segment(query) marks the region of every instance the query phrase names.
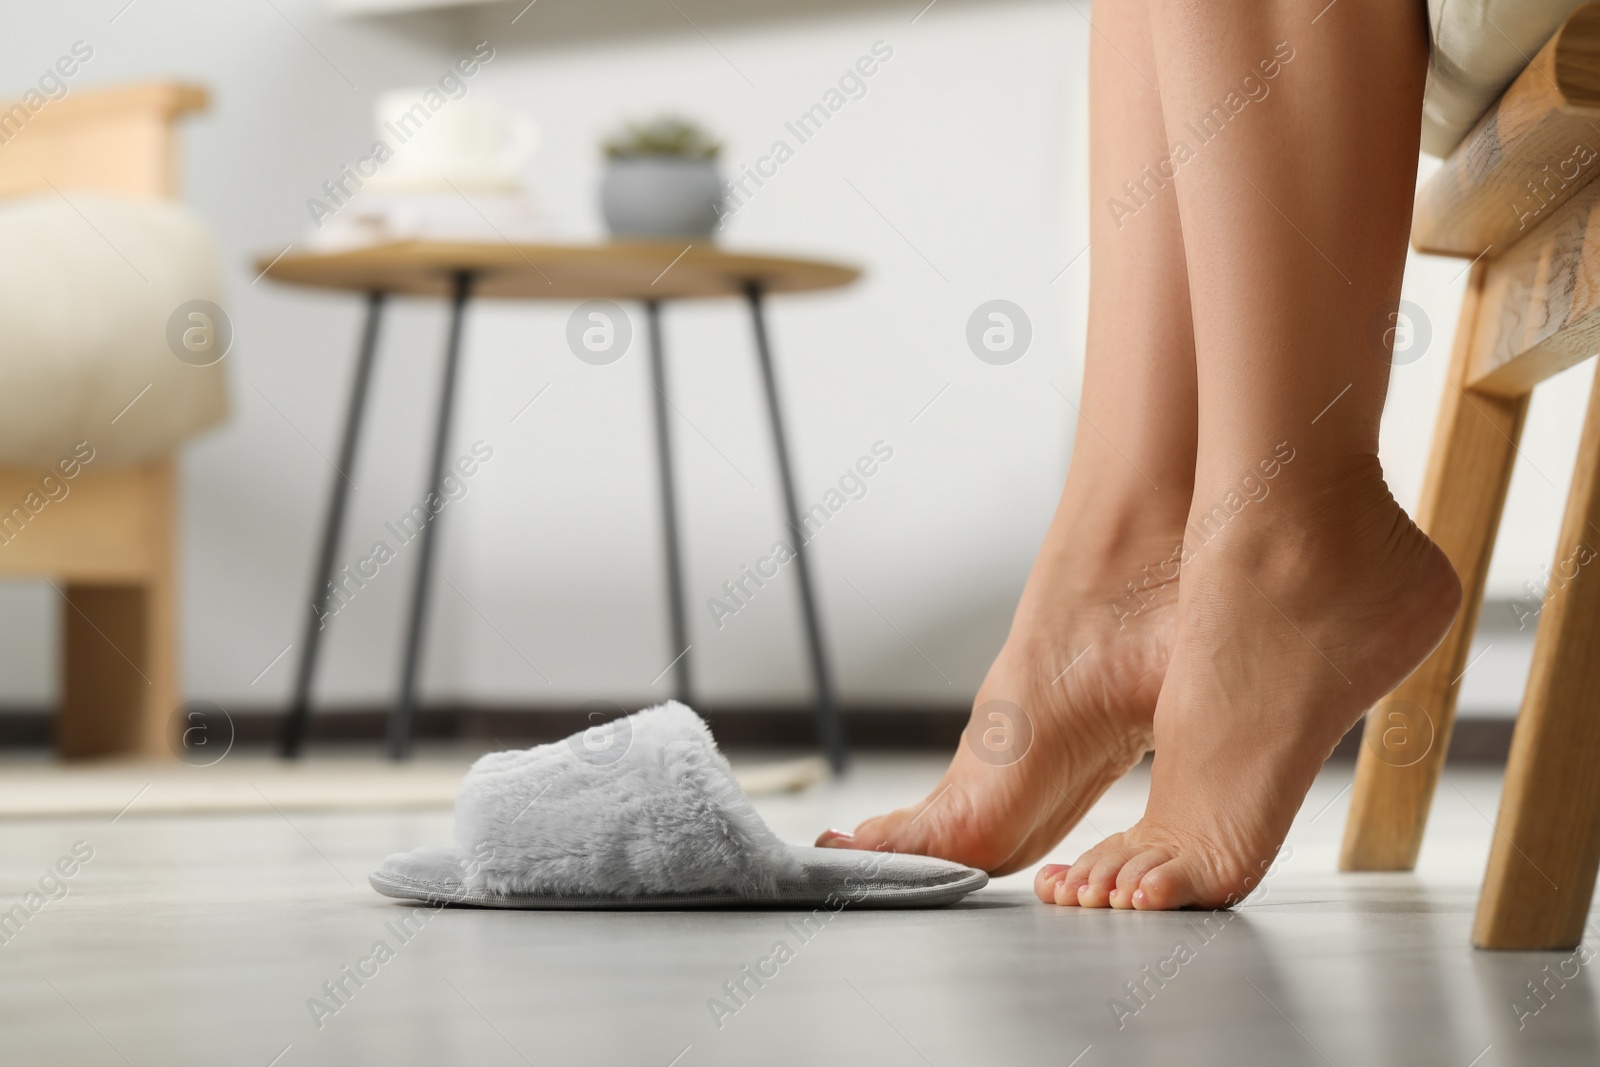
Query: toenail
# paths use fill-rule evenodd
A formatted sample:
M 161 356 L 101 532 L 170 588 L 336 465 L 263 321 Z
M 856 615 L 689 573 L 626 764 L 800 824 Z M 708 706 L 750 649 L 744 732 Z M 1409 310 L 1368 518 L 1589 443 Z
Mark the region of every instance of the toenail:
M 830 828 L 826 830 L 822 836 L 823 841 L 839 840 L 844 841 L 854 841 L 854 835 L 852 832 L 839 830 Z
M 1132 901 L 1135 907 L 1141 907 L 1145 904 L 1147 899 L 1143 889 L 1139 889 L 1134 892 Z

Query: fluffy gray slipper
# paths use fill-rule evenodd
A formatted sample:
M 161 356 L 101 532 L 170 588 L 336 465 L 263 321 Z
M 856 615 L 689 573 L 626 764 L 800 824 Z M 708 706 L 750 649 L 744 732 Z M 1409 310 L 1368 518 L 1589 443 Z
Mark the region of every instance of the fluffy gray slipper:
M 468 770 L 457 799 L 454 847 L 432 846 L 390 856 L 368 879 L 377 891 L 391 897 L 490 907 L 546 909 L 628 909 L 727 906 L 822 907 L 927 907 L 952 903 L 986 884 L 987 874 L 951 862 L 920 856 L 789 846 L 778 839 L 755 812 L 702 720 L 689 707 L 672 701 L 546 746 L 485 755 Z

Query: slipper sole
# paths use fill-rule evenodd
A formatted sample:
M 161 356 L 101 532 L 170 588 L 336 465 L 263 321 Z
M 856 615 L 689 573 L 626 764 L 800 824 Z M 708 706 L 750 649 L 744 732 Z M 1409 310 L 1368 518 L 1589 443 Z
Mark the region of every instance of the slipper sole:
M 415 878 L 387 868 L 368 875 L 371 886 L 383 896 L 447 905 L 526 910 L 644 910 L 722 908 L 750 909 L 877 908 L 927 908 L 952 904 L 988 884 L 988 875 L 982 871 L 927 857 L 804 847 L 793 848 L 805 871 L 801 879 L 780 879 L 776 897 L 749 897 L 726 892 L 657 894 L 623 897 L 585 896 L 579 897 L 490 892 L 455 881 Z M 871 874 L 859 876 L 863 860 L 870 857 Z

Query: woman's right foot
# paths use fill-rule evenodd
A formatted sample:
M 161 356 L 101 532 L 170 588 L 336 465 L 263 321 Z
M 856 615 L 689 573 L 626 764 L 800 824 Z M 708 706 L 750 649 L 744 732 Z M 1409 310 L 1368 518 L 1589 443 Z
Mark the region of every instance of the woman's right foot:
M 1427 656 L 1450 626 L 1460 601 L 1460 585 L 1446 556 L 1394 503 L 1373 458 L 1343 476 L 1327 475 L 1283 485 L 1269 504 L 1200 553 L 1185 573 L 1178 639 L 1155 721 L 1160 750 L 1153 764 L 1150 801 L 1140 823 L 1083 854 L 1073 866 L 1046 865 L 1034 881 L 1039 898 L 1056 904 L 1157 910 L 1231 906 L 1250 892 L 1271 865 L 1310 786 L 1338 740 Z
M 1022 869 L 1045 855 L 1080 821 L 1091 806 L 1151 749 L 1153 714 L 1173 642 L 1180 524 L 1160 531 L 1105 538 L 1102 551 L 1085 550 L 1097 536 L 1051 531 L 1073 546 L 1053 558 L 1048 540 L 1036 563 L 1006 643 L 981 686 L 959 748 L 938 786 L 920 803 L 863 822 L 852 834 L 828 830 L 816 841 L 819 846 L 932 855 L 1001 875 Z

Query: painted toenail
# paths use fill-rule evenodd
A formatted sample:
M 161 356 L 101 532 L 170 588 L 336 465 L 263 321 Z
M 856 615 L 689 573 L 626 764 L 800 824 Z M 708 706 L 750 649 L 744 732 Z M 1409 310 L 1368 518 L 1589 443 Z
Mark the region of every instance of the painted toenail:
M 822 842 L 843 841 L 854 841 L 854 833 L 830 828 L 823 833 L 821 840 Z
M 1136 908 L 1142 908 L 1147 900 L 1145 893 L 1142 889 L 1137 889 L 1133 895 L 1132 902 Z

